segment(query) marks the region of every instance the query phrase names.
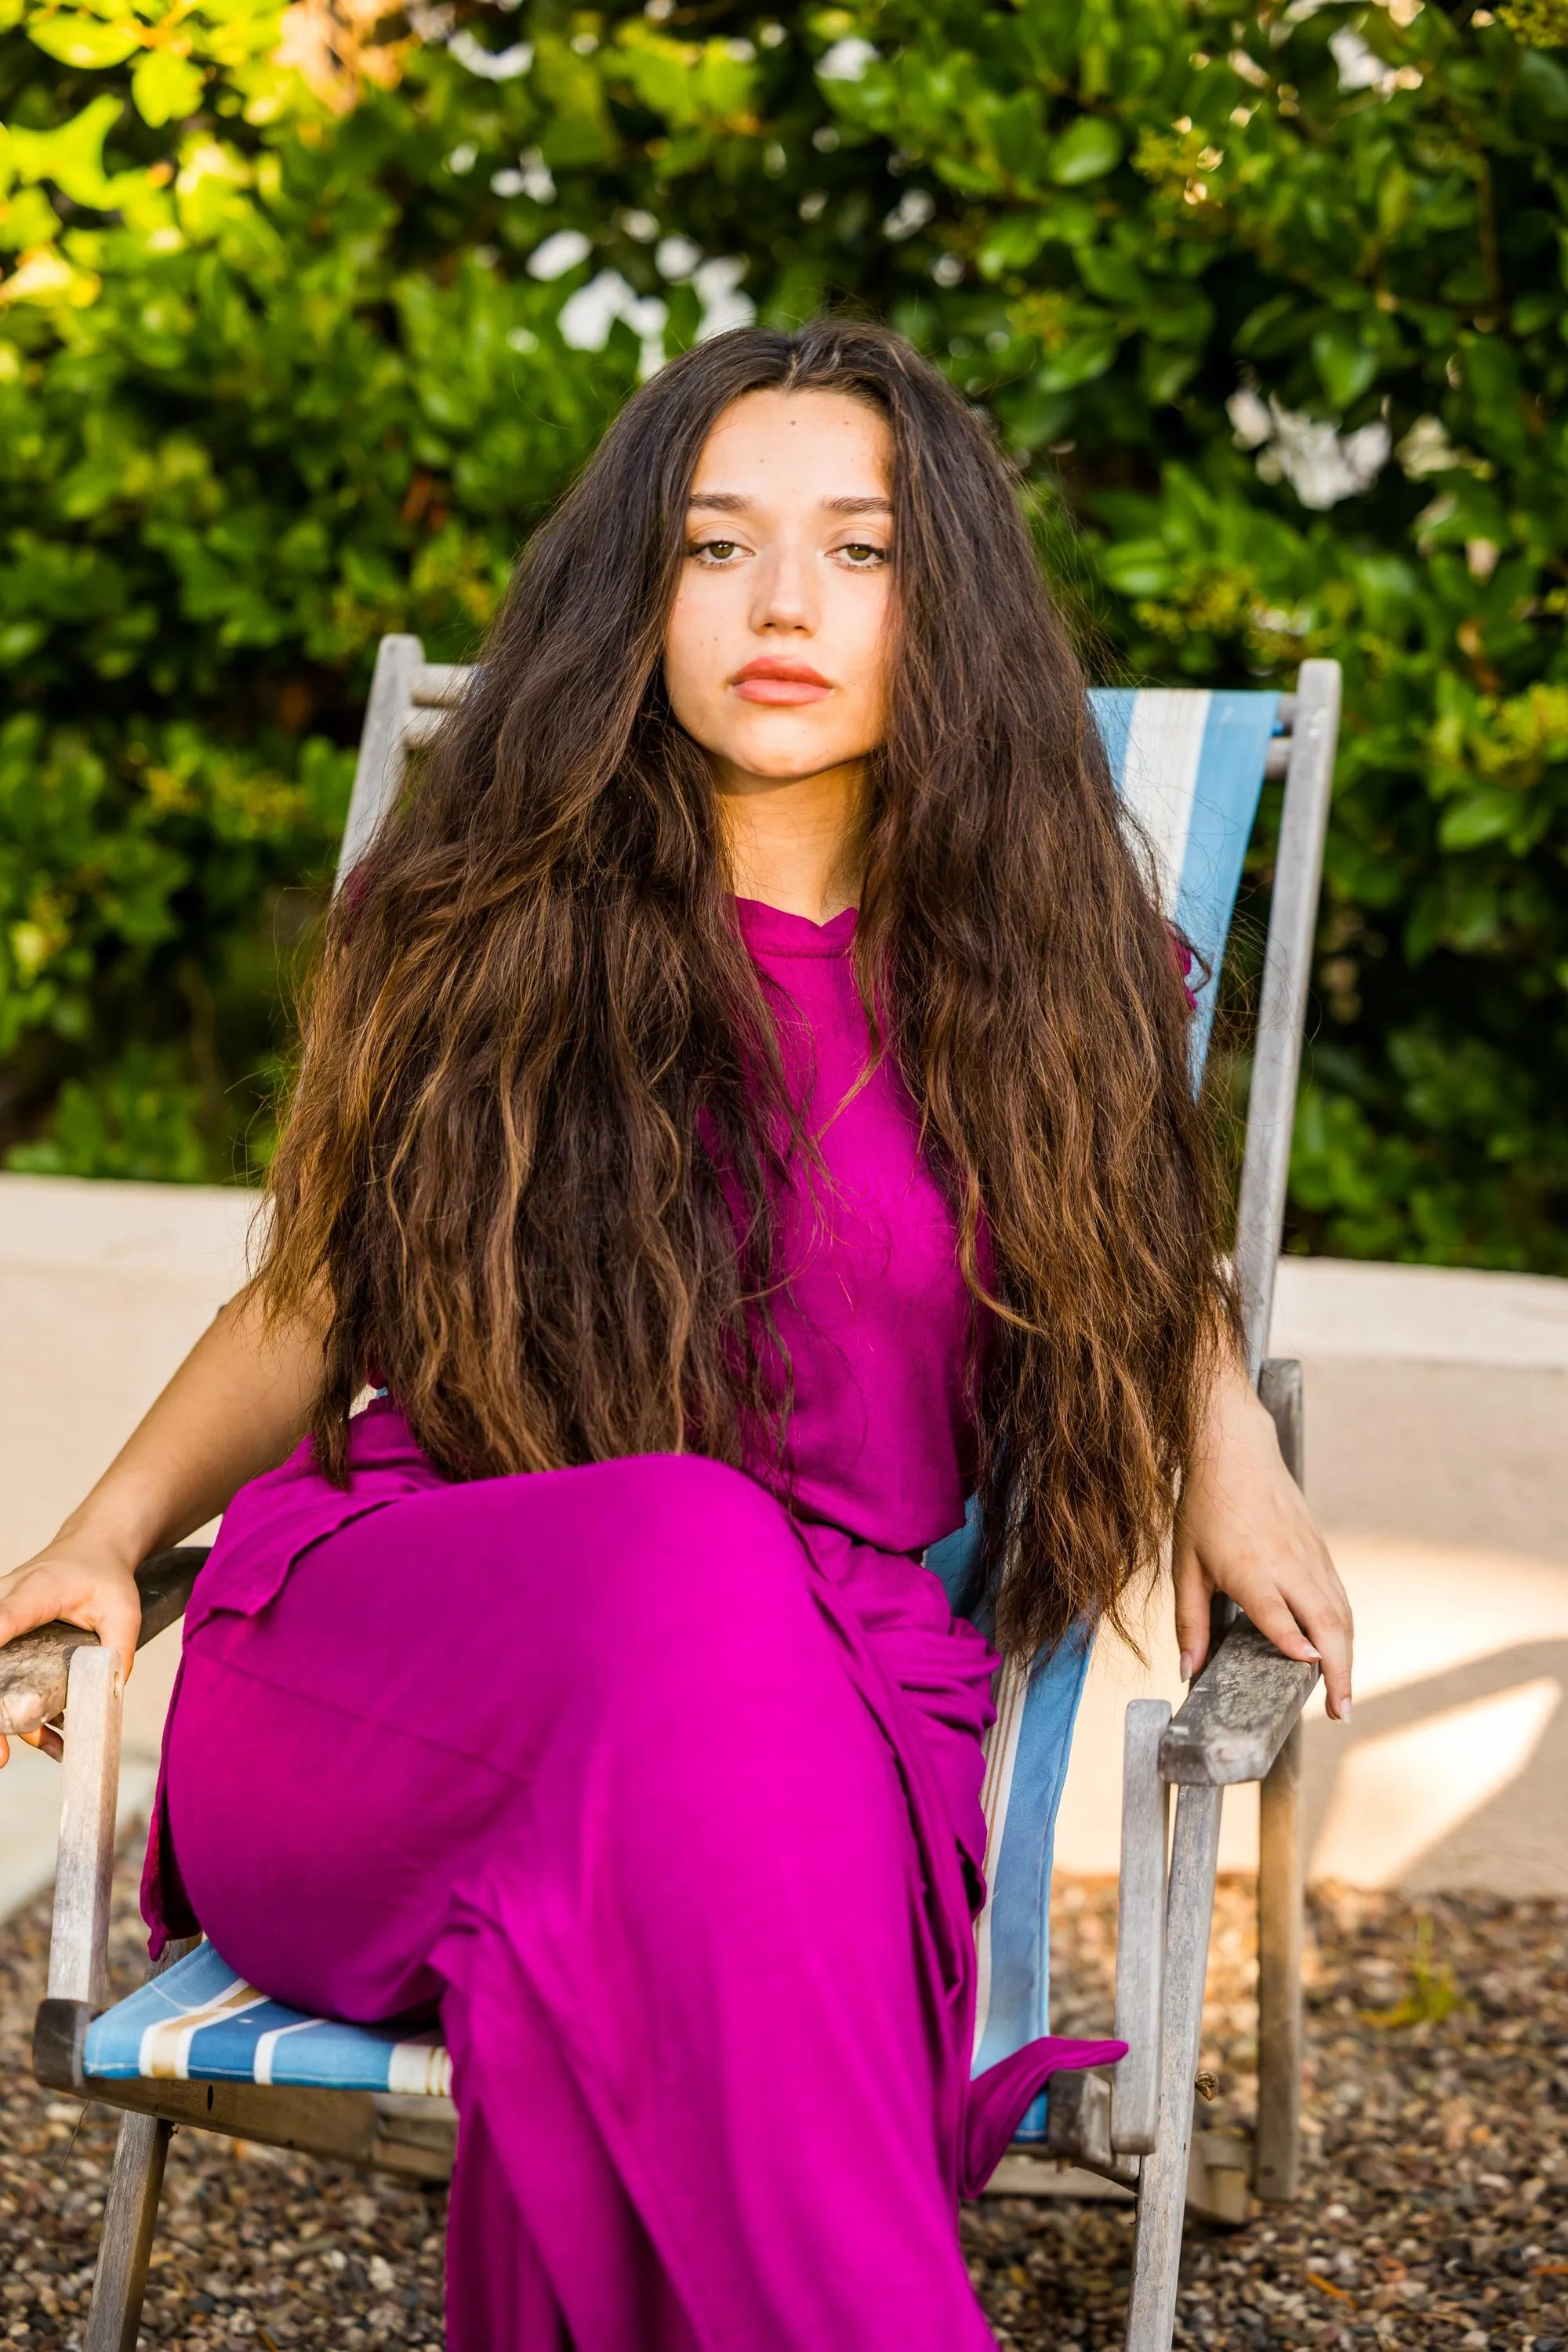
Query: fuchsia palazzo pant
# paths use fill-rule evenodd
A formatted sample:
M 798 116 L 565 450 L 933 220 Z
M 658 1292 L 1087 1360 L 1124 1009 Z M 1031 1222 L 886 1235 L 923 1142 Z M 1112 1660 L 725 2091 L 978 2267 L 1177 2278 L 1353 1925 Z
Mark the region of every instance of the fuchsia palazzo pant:
M 748 1476 L 695 1457 L 654 1457 L 453 1486 L 411 1469 L 395 1409 L 378 1408 L 363 1435 L 389 1464 L 355 1476 L 353 1505 L 294 1461 L 240 1496 L 191 1610 L 148 1889 L 155 1933 L 198 1920 L 231 1965 L 274 1997 L 312 2011 L 371 2021 L 437 2005 L 451 2048 L 460 2125 L 448 2242 L 448 2343 L 468 2352 L 961 2352 L 992 2343 L 957 2243 L 955 2200 L 979 2191 L 1025 2105 L 1055 2065 L 1101 2063 L 1121 2045 L 1039 2042 L 970 2084 L 980 1744 L 988 1653 L 921 1564 L 796 1522 Z M 328 1496 L 339 1524 L 300 1544 Z

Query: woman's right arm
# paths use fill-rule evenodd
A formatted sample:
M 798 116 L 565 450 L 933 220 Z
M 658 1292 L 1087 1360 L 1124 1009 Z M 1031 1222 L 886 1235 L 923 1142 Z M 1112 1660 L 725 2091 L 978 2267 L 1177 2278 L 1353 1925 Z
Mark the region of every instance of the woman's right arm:
M 264 1330 L 260 1303 L 247 1292 L 223 1307 L 104 1475 L 39 1554 L 0 1579 L 0 1645 L 34 1628 L 61 1619 L 97 1633 L 104 1645 L 117 1647 L 129 1674 L 140 1629 L 141 1605 L 133 1572 L 145 1557 L 176 1543 L 226 1507 L 241 1485 L 282 1460 L 305 1433 L 321 1378 L 322 1328 L 304 1322 Z M 6 1742 L 0 1737 L 0 1765 L 7 1759 Z

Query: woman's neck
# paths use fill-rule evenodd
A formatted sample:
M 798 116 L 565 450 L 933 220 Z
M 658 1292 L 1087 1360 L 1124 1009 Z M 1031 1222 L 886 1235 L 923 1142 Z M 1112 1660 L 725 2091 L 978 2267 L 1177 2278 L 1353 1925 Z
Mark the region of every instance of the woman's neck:
M 801 778 L 768 779 L 721 767 L 715 777 L 719 814 L 736 894 L 823 924 L 858 901 L 860 878 L 858 848 L 865 773 L 862 762 Z

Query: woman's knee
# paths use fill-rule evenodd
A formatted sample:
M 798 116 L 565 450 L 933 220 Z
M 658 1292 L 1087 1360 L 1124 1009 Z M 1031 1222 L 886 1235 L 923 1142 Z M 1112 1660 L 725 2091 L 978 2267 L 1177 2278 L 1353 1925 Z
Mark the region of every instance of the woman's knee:
M 580 1647 L 601 1675 L 676 1650 L 694 1674 L 722 1670 L 725 1659 L 771 1647 L 793 1650 L 818 1627 L 809 1591 L 810 1567 L 802 1538 L 778 1500 L 743 1473 L 700 1455 L 640 1456 L 448 1489 L 437 1505 L 447 1552 L 460 1552 L 468 1601 L 479 1620 L 499 1633 L 517 1619 L 517 1632 L 534 1641 L 548 1625 L 569 1646 Z
M 744 1474 L 702 1457 L 672 1455 L 607 1466 L 627 1473 L 612 1515 L 611 1545 L 619 1555 L 613 1580 L 619 1629 L 633 1646 L 639 1643 L 682 1644 L 694 1672 L 721 1675 L 771 1654 L 793 1655 L 821 1640 L 821 1622 L 810 1598 L 810 1564 L 800 1536 L 780 1502 Z

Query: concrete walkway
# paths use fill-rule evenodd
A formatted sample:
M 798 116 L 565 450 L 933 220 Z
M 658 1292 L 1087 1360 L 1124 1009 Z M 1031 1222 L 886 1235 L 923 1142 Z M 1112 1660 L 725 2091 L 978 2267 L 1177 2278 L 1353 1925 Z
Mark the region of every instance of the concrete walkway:
M 1568 1282 L 1420 1268 L 1287 1259 L 1281 1266 L 1272 1346 L 1306 1363 L 1308 1488 L 1352 1590 L 1360 1628 L 1354 1724 L 1345 1731 L 1315 1716 L 1309 1725 L 1308 1799 L 1313 1874 L 1362 1885 L 1568 1895 Z M 0 1498 L 0 1556 L 16 1561 L 47 1538 L 241 1276 L 252 1202 L 235 1191 L 0 1177 L 0 1422 L 8 1440 Z M 1180 1698 L 1165 1601 L 1150 1615 L 1150 1670 L 1108 1642 L 1096 1658 L 1058 1828 L 1058 1864 L 1078 1874 L 1116 1869 L 1121 1712 L 1128 1697 L 1152 1690 Z M 0 1917 L 37 1890 L 50 1873 L 58 1780 L 52 1766 L 26 1750 L 0 1779 Z M 128 1694 L 124 1804 L 145 1807 L 179 1642 L 173 1631 L 142 1654 Z M 1256 1796 L 1238 1790 L 1227 1802 L 1223 1864 L 1249 1868 L 1256 1846 Z

